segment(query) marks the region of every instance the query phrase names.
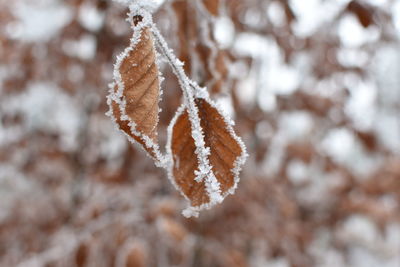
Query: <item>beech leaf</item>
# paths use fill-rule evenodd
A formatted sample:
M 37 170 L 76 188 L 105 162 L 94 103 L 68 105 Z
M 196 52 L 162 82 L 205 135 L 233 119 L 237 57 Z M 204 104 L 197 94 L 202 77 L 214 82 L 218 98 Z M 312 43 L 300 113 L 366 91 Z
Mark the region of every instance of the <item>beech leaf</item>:
M 197 98 L 194 101 L 198 111 L 198 115 L 203 133 L 205 146 L 210 149 L 208 159 L 211 170 L 211 176 L 215 177 L 217 181 L 221 198 L 218 203 L 226 196 L 233 193 L 238 183 L 238 177 L 241 166 L 244 162 L 247 155 L 245 148 L 239 137 L 235 134 L 229 122 L 209 99 Z M 200 181 L 196 181 L 197 173 L 203 171 L 199 169 L 199 159 L 196 150 L 195 140 L 192 133 L 192 123 L 187 109 L 184 104 L 178 111 L 170 126 L 170 130 L 171 136 L 168 144 L 171 155 L 170 174 L 172 181 L 181 192 L 190 202 L 190 208 L 183 212 L 185 216 L 197 215 L 198 211 L 212 206 L 217 203 L 213 201 L 215 192 L 210 192 L 208 184 L 210 177 L 206 177 Z
M 157 127 L 159 118 L 158 114 L 159 110 L 160 84 L 158 67 L 156 61 L 156 56 L 152 32 L 149 27 L 142 27 L 143 23 L 136 21 L 135 32 L 130 45 L 119 57 L 115 65 L 114 76 L 115 81 L 112 86 L 109 99 L 110 112 L 118 126 L 121 130 L 138 143 L 157 161 L 161 161 L 161 155 L 158 149 Z M 137 20 L 137 18 L 132 19 Z

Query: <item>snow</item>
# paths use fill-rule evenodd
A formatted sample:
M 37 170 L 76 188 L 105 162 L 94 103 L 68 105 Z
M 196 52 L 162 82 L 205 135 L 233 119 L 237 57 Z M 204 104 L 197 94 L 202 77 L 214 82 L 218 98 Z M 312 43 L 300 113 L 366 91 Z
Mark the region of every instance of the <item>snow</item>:
M 355 136 L 353 132 L 345 128 L 337 128 L 329 131 L 321 142 L 320 147 L 323 153 L 331 157 L 335 161 L 345 166 L 354 173 L 355 173 L 358 178 L 366 177 L 375 170 L 381 165 L 381 161 L 379 157 L 372 155 L 368 155 L 363 147 L 359 141 Z
M 255 100 L 255 93 L 259 94 L 257 98 L 260 107 L 265 111 L 271 111 L 275 109 L 276 101 L 275 95 L 288 95 L 294 93 L 298 88 L 304 76 L 307 69 L 307 63 L 305 67 L 291 66 L 285 64 L 283 52 L 274 39 L 266 37 L 262 37 L 256 34 L 241 33 L 236 38 L 233 46 L 234 50 L 238 55 L 245 56 L 250 56 L 254 58 L 254 62 L 255 66 L 252 73 L 239 82 L 238 91 L 242 100 L 250 102 Z M 302 64 L 304 60 L 298 59 L 298 64 Z
M 343 231 L 342 235 L 349 239 L 365 244 L 370 244 L 368 245 L 373 246 L 376 239 L 378 239 L 378 230 L 375 224 L 370 220 L 366 217 L 361 215 L 352 215 L 345 221 L 342 227 L 341 231 Z
M 375 131 L 377 132 L 379 141 L 388 149 L 398 153 L 400 153 L 400 121 L 398 112 L 388 112 L 382 111 L 377 114 Z
M 33 131 L 37 129 L 45 129 L 46 131 L 59 134 L 61 138 L 60 145 L 67 151 L 76 149 L 77 144 L 76 140 L 80 125 L 80 109 L 77 103 L 74 102 L 73 98 L 66 94 L 59 88 L 55 85 L 50 83 L 35 83 L 29 85 L 25 92 L 17 97 L 10 98 L 9 101 L 4 101 L 2 108 L 8 111 L 22 114 L 26 120 L 26 124 L 28 127 L 27 131 Z M 13 135 L 5 134 L 2 138 L 13 137 Z M 5 140 L 0 140 L 0 144 L 11 140 Z
M 257 75 L 256 71 L 253 71 L 248 75 L 244 77 L 238 76 L 235 77 L 239 77 L 238 85 L 235 92 L 244 104 L 244 106 L 253 106 L 253 105 L 256 101 L 256 97 L 258 92 L 257 89 Z M 236 75 L 240 73 L 242 74 L 248 72 L 247 67 L 245 64 L 237 63 L 232 66 L 231 70 L 234 74 L 232 75 Z
M 400 1 L 399 3 L 398 1 L 394 3 L 394 8 L 392 9 L 393 17 L 393 22 L 398 32 L 399 37 L 400 35 Z
M 368 130 L 372 128 L 375 118 L 377 111 L 375 107 L 377 96 L 377 89 L 371 81 L 359 81 L 359 82 L 350 87 L 349 88 L 350 92 L 350 96 L 347 101 L 345 108 L 345 112 L 352 120 L 357 129 Z
M 72 11 L 65 5 L 58 1 L 53 2 L 52 4 L 42 5 L 28 1 L 28 3 L 22 2 L 18 2 L 13 10 L 17 20 L 15 22 L 11 22 L 6 25 L 6 32 L 10 38 L 28 42 L 46 42 L 52 38 L 54 38 L 62 28 L 72 20 Z
M 375 41 L 379 38 L 380 32 L 377 27 L 372 27 L 364 28 L 360 23 L 358 19 L 352 14 L 349 14 L 344 17 L 341 20 L 338 27 L 338 35 L 341 42 L 345 47 L 349 47 L 353 48 L 355 47 L 359 47 L 369 42 Z
M 165 0 L 145 0 L 147 1 L 139 0 L 112 0 L 114 1 L 124 5 L 129 6 L 131 10 L 135 10 L 144 9 L 150 12 L 154 12 Z
M 223 110 L 224 110 L 229 117 L 234 117 L 234 109 L 232 101 L 232 99 L 229 95 L 219 97 L 216 99 L 215 100 L 216 104 Z M 199 97 L 198 94 L 197 97 Z
M 303 37 L 307 37 L 311 35 L 321 28 L 324 24 L 328 23 L 334 19 L 343 8 L 351 1 L 349 0 L 326 1 L 320 0 L 310 0 L 306 1 L 300 0 L 290 0 L 289 3 L 294 11 L 297 18 L 295 22 L 291 25 L 296 36 Z
M 338 229 L 337 235 L 338 235 L 340 241 L 345 242 L 349 245 L 349 249 L 348 253 L 350 266 L 369 266 L 371 267 L 380 266 L 397 267 L 400 259 L 398 250 L 393 250 L 400 242 L 400 235 L 399 226 L 395 224 L 391 224 L 385 229 L 386 235 L 382 235 L 376 224 L 369 218 L 363 215 L 354 214 L 348 217 Z
M 280 2 L 276 1 L 273 2 L 272 1 L 268 7 L 267 13 L 270 20 L 275 26 L 283 26 L 285 22 L 285 13 L 284 8 Z
M 300 185 L 304 183 L 305 182 L 309 181 L 309 172 L 308 167 L 303 161 L 295 159 L 295 160 L 290 161 L 287 171 L 288 171 L 288 176 L 291 182 L 292 182 L 296 185 Z
M 83 60 L 87 60 L 87 61 L 91 60 L 95 57 L 96 53 L 96 46 L 97 48 L 96 38 L 92 35 L 86 34 L 81 37 L 81 39 L 77 40 L 68 40 L 63 42 L 62 47 L 63 51 L 69 56 L 74 57 L 76 57 Z
M 288 112 L 281 115 L 281 118 L 279 122 L 279 130 L 280 128 L 279 134 L 286 137 L 290 141 L 302 140 L 309 136 L 314 126 L 313 118 L 311 114 L 307 112 Z
M 105 14 L 99 10 L 94 6 L 88 3 L 83 3 L 79 11 L 78 20 L 83 27 L 90 31 L 96 32 L 97 31 L 103 26 L 105 19 Z
M 222 49 L 226 48 L 232 45 L 234 40 L 235 34 L 235 30 L 232 20 L 227 17 L 220 17 L 216 19 L 214 29 L 214 36 L 220 47 Z
M 358 67 L 362 68 L 365 67 L 368 62 L 369 58 L 369 56 L 367 52 L 363 50 L 359 49 L 351 48 L 342 48 L 337 51 L 337 58 L 341 65 L 348 67 Z
M 264 90 L 260 92 L 260 96 L 257 99 L 258 104 L 261 108 L 263 111 L 268 112 L 275 110 L 277 102 L 276 101 L 276 95 L 271 92 L 271 91 L 268 90 Z

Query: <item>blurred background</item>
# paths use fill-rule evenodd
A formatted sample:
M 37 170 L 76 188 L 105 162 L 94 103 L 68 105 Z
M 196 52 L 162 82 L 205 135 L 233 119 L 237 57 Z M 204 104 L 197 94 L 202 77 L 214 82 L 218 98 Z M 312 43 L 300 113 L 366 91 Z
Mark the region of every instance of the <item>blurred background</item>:
M 126 6 L 107 0 L 0 0 L 0 266 L 41 266 L 142 267 L 146 266 L 241 267 L 251 266 L 292 267 L 313 266 L 400 267 L 400 0 L 162 0 L 154 18 L 169 44 L 185 65 L 188 75 L 210 91 L 213 98 L 223 106 L 236 121 L 236 130 L 246 143 L 250 156 L 244 168 L 236 194 L 229 197 L 221 204 L 193 219 L 185 219 L 180 213 L 187 203 L 169 182 L 164 171 L 157 168 L 138 146 L 132 146 L 104 114 L 107 110 L 106 97 L 116 56 L 128 45 L 132 33 L 126 20 Z M 158 58 L 164 76 L 160 139 L 165 141 L 165 129 L 180 103 L 180 89 L 164 58 Z

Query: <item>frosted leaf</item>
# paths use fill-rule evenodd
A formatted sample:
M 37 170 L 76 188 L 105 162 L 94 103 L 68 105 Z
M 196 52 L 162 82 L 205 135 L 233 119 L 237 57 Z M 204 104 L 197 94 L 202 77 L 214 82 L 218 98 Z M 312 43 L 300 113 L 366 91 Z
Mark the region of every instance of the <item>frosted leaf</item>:
M 133 26 L 134 33 L 129 47 L 124 50 L 117 58 L 114 68 L 114 82 L 111 87 L 108 103 L 110 107 L 108 114 L 112 115 L 113 119 L 121 130 L 130 137 L 129 140 L 134 140 L 142 146 L 158 163 L 163 161 L 163 157 L 159 151 L 158 146 L 157 130 L 159 109 L 158 104 L 160 97 L 160 87 L 159 74 L 152 34 L 149 28 L 149 16 L 138 16 L 134 17 L 132 13 L 130 19 Z
M 231 126 L 210 100 L 200 98 L 196 98 L 194 102 L 198 110 L 198 117 L 200 125 L 200 129 L 193 129 L 193 122 L 190 117 L 187 109 L 183 105 L 178 111 L 170 126 L 170 137 L 167 148 L 171 156 L 170 163 L 170 177 L 173 182 L 181 192 L 190 202 L 191 209 L 185 210 L 184 216 L 196 215 L 198 211 L 212 206 L 222 201 L 224 197 L 231 193 L 233 193 L 237 185 L 239 172 L 247 155 L 243 144 L 234 132 Z M 198 149 L 195 138 L 203 139 L 204 149 Z M 189 212 L 189 210 L 197 212 Z

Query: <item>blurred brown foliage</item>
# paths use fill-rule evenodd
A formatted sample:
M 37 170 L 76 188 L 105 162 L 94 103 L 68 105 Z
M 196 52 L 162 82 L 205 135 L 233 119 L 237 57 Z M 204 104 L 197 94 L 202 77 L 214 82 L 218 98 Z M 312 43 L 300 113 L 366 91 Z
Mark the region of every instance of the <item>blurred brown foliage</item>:
M 343 80 L 355 76 L 360 80 L 371 80 L 375 54 L 382 48 L 398 45 L 389 4 L 385 7 L 375 6 L 366 1 L 348 1 L 335 16 L 312 34 L 302 36 L 293 31 L 293 24 L 299 19 L 294 6 L 285 0 L 235 0 L 205 1 L 173 0 L 164 2 L 155 15 L 155 20 L 180 59 L 185 62 L 186 73 L 202 86 L 207 86 L 215 99 L 229 100 L 233 104 L 237 130 L 243 138 L 250 154 L 235 195 L 227 198 L 223 204 L 201 214 L 200 218 L 187 220 L 179 214 L 185 202 L 170 184 L 166 177 L 138 147 L 129 145 L 105 115 L 107 87 L 112 78 L 112 65 L 117 54 L 128 45 L 131 32 L 125 20 L 127 10 L 123 6 L 104 0 L 75 0 L 60 2 L 70 10 L 71 18 L 51 39 L 40 41 L 26 41 L 12 37 L 18 20 L 15 10 L 21 1 L 0 1 L 0 55 L 1 63 L 0 118 L 1 122 L 0 165 L 0 266 L 238 266 L 357 266 L 357 254 L 371 262 L 371 266 L 396 266 L 400 249 L 400 154 L 397 147 L 389 147 L 381 136 L 378 124 L 369 128 L 359 127 L 344 109 L 352 91 Z M 266 38 L 280 49 L 284 65 L 295 66 L 295 60 L 302 55 L 307 55 L 312 79 L 303 79 L 294 92 L 274 95 L 274 108 L 267 110 L 262 106 L 263 95 L 259 94 L 248 102 L 243 81 L 255 75 L 261 81 L 264 75 L 260 58 L 238 53 L 232 44 L 220 47 L 213 30 L 220 17 L 228 18 L 234 27 L 234 38 L 243 33 Z M 379 37 L 358 49 L 369 55 L 365 65 L 346 65 L 337 57 L 342 45 L 336 32 L 339 22 L 349 14 L 357 19 L 362 28 L 378 30 Z M 160 139 L 165 142 L 165 129 L 180 103 L 180 94 L 176 80 L 167 65 L 160 59 L 164 76 Z M 350 155 L 347 161 L 338 160 L 320 146 L 328 135 L 336 131 L 345 132 L 356 144 L 361 154 Z M 298 138 L 288 138 L 285 122 L 296 116 L 311 119 L 311 127 Z M 379 110 L 399 114 L 400 100 L 396 97 L 387 102 L 380 83 L 374 80 L 379 88 L 374 106 Z M 45 104 L 52 108 L 39 113 L 35 111 L 42 103 L 31 91 L 39 84 L 49 86 L 38 96 L 51 99 Z M 95 42 L 93 57 L 73 51 L 82 39 Z M 85 25 L 85 17 L 90 15 L 89 9 L 104 19 L 98 28 Z M 276 24 L 266 13 L 272 5 L 282 10 L 283 20 Z M 358 156 L 371 164 L 357 168 Z M 333 93 L 321 91 L 321 86 L 329 89 L 333 82 L 336 89 Z M 346 149 L 347 142 L 338 142 L 335 149 Z

